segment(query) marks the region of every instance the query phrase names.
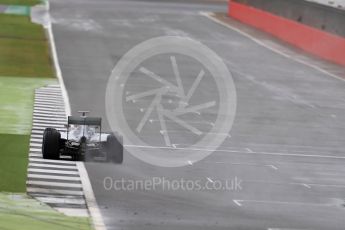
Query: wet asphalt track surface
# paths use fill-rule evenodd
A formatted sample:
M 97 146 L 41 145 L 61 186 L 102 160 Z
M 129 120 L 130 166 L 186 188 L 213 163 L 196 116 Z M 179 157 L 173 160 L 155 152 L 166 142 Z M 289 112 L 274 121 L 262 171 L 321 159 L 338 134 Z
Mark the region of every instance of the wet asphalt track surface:
M 166 35 L 188 36 L 205 44 L 219 55 L 232 73 L 237 93 L 237 113 L 230 135 L 212 155 L 193 165 L 180 168 L 161 168 L 144 163 L 125 152 L 125 161 L 123 165 L 92 163 L 86 165 L 96 197 L 108 229 L 172 229 L 282 229 L 344 229 L 345 171 L 344 147 L 345 143 L 345 82 L 331 77 L 314 69 L 272 52 L 240 34 L 215 23 L 204 16 L 199 15 L 199 11 L 226 11 L 226 6 L 222 3 L 213 4 L 195 1 L 167 1 L 163 3 L 155 1 L 62 1 L 52 0 L 51 4 L 53 27 L 59 59 L 70 100 L 73 113 L 85 109 L 103 117 L 105 129 L 110 130 L 106 120 L 104 97 L 107 81 L 114 66 L 126 52 L 139 43 L 154 37 Z M 165 177 L 171 180 L 184 178 L 204 181 L 227 180 L 237 178 L 242 181 L 240 191 L 163 191 L 159 189 L 152 191 L 107 191 L 103 184 L 105 177 L 139 180 Z M 142 115 L 138 108 L 133 105 L 128 122 L 135 126 Z M 159 146 L 165 143 L 149 129 L 146 134 L 152 145 Z M 195 78 L 195 73 L 188 63 L 182 67 L 188 72 L 184 75 L 186 83 Z M 152 64 L 160 74 L 170 76 L 172 70 L 165 66 Z M 137 85 L 133 84 L 131 90 L 141 92 L 149 83 L 140 81 Z M 187 132 L 177 129 L 182 140 L 186 142 L 194 140 Z M 217 97 L 214 90 L 208 91 L 205 87 L 202 95 L 206 98 Z

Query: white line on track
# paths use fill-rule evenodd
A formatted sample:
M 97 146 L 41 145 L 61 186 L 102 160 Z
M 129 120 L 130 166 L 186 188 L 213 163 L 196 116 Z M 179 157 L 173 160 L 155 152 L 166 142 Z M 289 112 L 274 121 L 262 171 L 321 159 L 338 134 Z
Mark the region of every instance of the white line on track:
M 276 156 L 297 157 L 304 157 L 334 159 L 345 159 L 345 156 L 335 155 L 327 155 L 307 154 L 299 154 L 291 153 L 271 152 L 263 152 L 265 151 L 259 152 L 250 152 L 252 153 L 234 150 L 219 149 L 215 151 L 211 149 L 193 148 L 186 148 L 178 147 L 175 149 L 179 150 L 198 151 L 209 151 L 230 153 L 237 154 L 248 154 L 267 155 Z M 129 148 L 138 148 L 159 149 L 173 149 L 172 147 L 158 146 L 154 146 L 134 145 L 124 145 L 124 147 Z
M 286 205 L 303 206 L 308 206 L 327 207 L 331 207 L 335 205 L 333 204 L 310 203 L 298 202 L 281 201 L 267 200 L 233 200 L 233 202 L 239 206 L 243 206 L 243 203 L 253 203 L 262 204 L 281 205 Z
M 322 73 L 344 82 L 345 82 L 345 79 L 340 77 L 325 70 L 315 65 L 308 62 L 291 56 L 275 48 L 268 45 L 256 38 L 245 32 L 226 23 L 214 17 L 214 14 L 210 12 L 199 12 L 199 14 L 205 16 L 211 20 L 228 28 L 239 33 L 240 34 L 250 39 L 259 45 L 260 45 L 272 51 L 285 57 L 289 59 L 305 65 L 314 69 Z
M 103 218 L 97 204 L 93 191 L 85 166 L 83 162 L 77 162 L 77 166 L 82 180 L 82 183 L 88 208 L 92 217 L 94 226 L 96 230 L 106 230 L 106 227 L 104 223 Z

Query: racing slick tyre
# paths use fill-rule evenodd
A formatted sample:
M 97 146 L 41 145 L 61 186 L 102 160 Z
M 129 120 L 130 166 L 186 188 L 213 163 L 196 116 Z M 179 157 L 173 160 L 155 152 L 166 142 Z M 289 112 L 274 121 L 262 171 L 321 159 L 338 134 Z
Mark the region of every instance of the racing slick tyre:
M 115 133 L 116 134 L 111 134 L 107 137 L 106 148 L 107 156 L 107 160 L 108 162 L 112 162 L 118 164 L 122 164 L 123 160 L 123 137 Z
M 61 136 L 59 132 L 55 129 L 51 128 L 46 128 L 43 135 L 42 152 L 44 160 L 45 159 L 59 159 L 60 155 L 59 154 L 60 140 Z

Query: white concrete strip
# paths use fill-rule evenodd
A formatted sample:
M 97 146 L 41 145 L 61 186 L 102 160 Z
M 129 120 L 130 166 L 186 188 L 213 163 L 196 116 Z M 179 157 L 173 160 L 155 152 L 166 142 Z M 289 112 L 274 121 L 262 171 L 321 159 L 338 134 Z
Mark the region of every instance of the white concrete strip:
M 32 146 L 29 150 L 30 154 L 32 152 L 41 152 L 41 148 L 33 147 L 32 149 Z
M 320 67 L 310 63 L 304 60 L 299 59 L 293 56 L 291 56 L 273 47 L 243 31 L 224 22 L 214 17 L 214 14 L 210 12 L 200 12 L 200 16 L 201 15 L 205 16 L 211 20 L 228 28 L 239 33 L 240 34 L 250 39 L 259 45 L 264 47 L 291 60 L 292 60 L 305 65 L 314 69 L 322 73 L 341 81 L 345 81 L 345 78 L 335 75 Z
M 43 88 L 39 88 L 35 90 L 35 94 L 60 94 L 60 98 L 62 96 L 61 91 L 62 90 L 54 89 L 49 89 L 48 87 L 48 89 L 45 87 L 41 87 Z
M 30 147 L 34 147 L 41 148 L 42 146 L 42 144 L 40 143 L 30 143 Z
M 42 143 L 42 138 L 30 138 L 30 142 Z
M 32 133 L 31 138 L 36 139 L 41 139 L 42 141 L 43 135 L 39 135 L 33 134 Z
M 28 172 L 45 173 L 55 174 L 62 175 L 78 175 L 80 174 L 76 171 L 57 170 L 47 169 L 30 168 L 28 168 Z
M 37 108 L 37 107 L 44 108 L 57 109 L 61 109 L 64 107 L 59 105 L 53 104 L 48 104 L 50 105 L 44 104 L 42 102 L 42 104 L 38 102 L 35 102 L 34 107 Z
M 57 180 L 74 181 L 80 181 L 80 178 L 79 177 L 69 176 L 57 176 L 53 175 L 37 174 L 30 174 L 29 172 L 28 177 L 30 179 L 34 178 L 37 179 L 48 179 Z
M 29 157 L 42 157 L 42 154 L 40 153 L 29 153 Z
M 35 103 L 35 107 L 40 107 L 53 106 L 57 106 L 61 108 L 65 107 L 64 106 L 63 104 L 55 102 L 49 101 L 37 101 L 36 99 Z
M 88 210 L 86 209 L 67 208 L 53 208 L 62 213 L 63 213 L 68 216 L 81 217 L 88 217 L 89 215 Z M 96 230 L 98 230 L 97 228 Z
M 61 96 L 61 89 L 57 89 L 45 87 L 43 88 L 36 89 L 36 93 L 59 93 Z
M 61 128 L 65 128 L 64 125 L 65 124 L 60 124 L 53 122 L 49 123 L 33 123 L 33 127 L 51 127 L 55 128 L 53 127 Z
M 85 204 L 85 201 L 82 199 L 65 198 L 47 197 L 42 197 L 36 196 L 35 198 L 42 202 L 52 204 L 72 204 L 81 205 Z
M 65 190 L 61 189 L 56 189 L 42 188 L 28 187 L 27 190 L 28 193 L 35 193 L 48 194 L 65 195 L 71 195 L 82 196 L 83 194 L 83 192 L 81 191 Z
M 79 171 L 82 182 L 84 193 L 86 200 L 87 205 L 93 221 L 94 227 L 97 230 L 106 230 L 106 227 L 104 223 L 103 218 L 100 211 L 94 195 L 92 187 L 85 166 L 83 162 L 77 162 L 77 166 Z
M 35 115 L 43 115 L 45 114 L 59 116 L 64 116 L 64 112 L 62 111 L 50 111 L 44 110 L 34 109 L 34 111 L 33 111 Z
M 29 166 L 36 167 L 42 167 L 53 168 L 68 169 L 76 169 L 76 166 L 72 165 L 71 166 L 63 165 L 59 165 L 47 164 L 33 163 L 29 163 Z
M 59 112 L 64 114 L 64 110 L 61 108 L 54 108 L 38 107 L 34 106 L 34 111 L 36 111 L 37 113 L 38 110 L 46 112 Z
M 34 101 L 36 105 L 36 103 L 45 104 L 57 105 L 64 106 L 63 102 L 64 101 L 60 100 L 45 98 L 37 97 Z
M 46 120 L 42 119 L 34 119 L 33 122 L 35 124 L 39 124 L 37 125 L 44 124 L 58 124 L 64 126 L 66 123 L 67 125 L 67 122 L 65 118 L 61 119 L 59 119 L 55 118 L 55 119 Z
M 33 130 L 32 129 L 31 134 L 38 135 L 43 135 L 43 130 Z
M 42 159 L 32 158 L 28 159 L 31 161 L 29 162 L 35 162 L 50 163 L 61 163 L 65 164 L 76 165 L 76 162 L 72 161 L 58 160 Z
M 27 183 L 27 185 L 36 185 L 57 187 L 72 188 L 82 188 L 82 185 L 80 184 L 69 183 L 55 182 L 39 181 L 34 181 L 28 180 Z
M 34 118 L 40 117 L 41 118 L 61 118 L 66 116 L 62 114 L 63 115 L 59 114 L 59 115 L 52 113 L 46 114 L 38 113 L 34 112 L 33 115 Z
M 43 91 L 36 90 L 36 91 L 35 95 L 42 96 L 50 97 L 51 96 L 62 97 L 62 96 L 61 92 L 57 92 L 47 91 L 43 92 Z

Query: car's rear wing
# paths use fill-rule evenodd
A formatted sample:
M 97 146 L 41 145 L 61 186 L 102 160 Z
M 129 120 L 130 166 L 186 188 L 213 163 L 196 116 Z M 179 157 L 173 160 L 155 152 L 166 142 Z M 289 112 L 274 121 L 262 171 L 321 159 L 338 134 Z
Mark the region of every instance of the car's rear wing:
M 86 125 L 97 126 L 101 126 L 102 120 L 100 117 L 84 117 L 68 116 L 68 125 Z

